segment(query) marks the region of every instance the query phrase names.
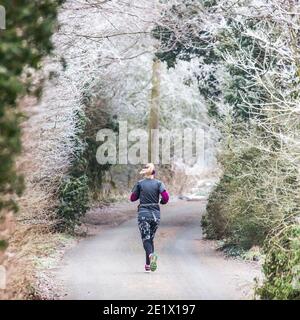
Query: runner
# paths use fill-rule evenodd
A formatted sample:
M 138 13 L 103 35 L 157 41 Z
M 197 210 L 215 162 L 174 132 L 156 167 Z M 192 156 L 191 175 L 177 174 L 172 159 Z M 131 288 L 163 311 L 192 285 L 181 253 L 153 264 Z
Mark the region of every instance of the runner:
M 155 178 L 155 169 L 154 164 L 148 163 L 140 172 L 144 179 L 137 182 L 133 188 L 130 199 L 132 201 L 140 200 L 140 203 L 138 207 L 138 225 L 146 255 L 145 272 L 155 271 L 157 268 L 157 259 L 158 257 L 154 250 L 154 237 L 160 221 L 160 208 L 159 204 L 166 204 L 169 200 L 169 195 L 163 183 Z

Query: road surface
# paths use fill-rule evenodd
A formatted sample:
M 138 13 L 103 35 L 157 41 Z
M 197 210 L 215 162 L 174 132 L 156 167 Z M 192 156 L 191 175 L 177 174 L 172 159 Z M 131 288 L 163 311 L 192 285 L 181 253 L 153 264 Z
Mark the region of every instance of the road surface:
M 137 226 L 136 219 L 131 219 L 118 226 L 101 231 L 98 235 L 85 239 L 66 253 L 59 268 L 55 272 L 55 277 L 64 289 L 64 299 L 187 299 L 252 299 L 253 278 L 259 275 L 258 267 L 252 264 L 232 259 L 225 259 L 223 255 L 215 250 L 212 242 L 203 240 L 200 225 L 200 219 L 205 207 L 204 203 L 196 202 L 178 201 L 162 207 L 161 222 L 155 241 L 156 250 L 159 256 L 157 272 L 144 273 L 144 253 Z

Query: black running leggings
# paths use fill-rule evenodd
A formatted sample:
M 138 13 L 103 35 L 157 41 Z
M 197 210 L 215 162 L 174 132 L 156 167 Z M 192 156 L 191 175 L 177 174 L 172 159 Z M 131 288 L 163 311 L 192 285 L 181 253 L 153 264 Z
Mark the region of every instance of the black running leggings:
M 150 264 L 150 260 L 149 255 L 154 252 L 154 246 L 153 239 L 151 240 L 145 240 L 143 241 L 143 245 L 145 250 L 146 256 L 146 264 L 148 265 Z
M 138 224 L 141 235 L 142 240 L 143 242 L 143 246 L 145 250 L 146 256 L 146 264 L 148 265 L 150 264 L 150 260 L 149 255 L 154 252 L 154 236 L 159 224 L 159 218 L 150 217 L 141 215 L 139 215 L 138 220 Z

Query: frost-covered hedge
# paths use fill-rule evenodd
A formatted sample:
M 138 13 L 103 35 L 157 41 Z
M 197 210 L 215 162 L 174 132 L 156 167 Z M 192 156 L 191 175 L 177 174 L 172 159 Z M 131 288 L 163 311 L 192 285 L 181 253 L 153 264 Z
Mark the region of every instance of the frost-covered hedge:
M 87 121 L 87 119 L 83 111 L 76 110 L 74 116 L 76 130 L 71 140 L 73 141 L 73 151 L 71 165 L 66 175 L 62 179 L 59 189 L 59 206 L 57 210 L 59 219 L 58 224 L 59 229 L 72 231 L 76 225 L 80 223 L 80 219 L 89 208 L 89 195 L 88 178 L 86 174 L 87 161 L 85 157 L 85 151 L 87 147 L 84 134 Z

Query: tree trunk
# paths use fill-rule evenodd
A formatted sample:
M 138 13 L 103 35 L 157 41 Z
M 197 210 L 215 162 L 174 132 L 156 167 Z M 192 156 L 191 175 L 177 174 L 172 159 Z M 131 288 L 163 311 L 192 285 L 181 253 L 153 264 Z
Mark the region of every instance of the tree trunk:
M 149 162 L 159 163 L 159 143 L 158 130 L 153 130 L 159 128 L 159 109 L 160 87 L 160 67 L 161 63 L 159 59 L 153 59 L 152 76 L 152 88 L 150 104 L 149 125 L 149 130 L 148 153 L 148 158 Z

